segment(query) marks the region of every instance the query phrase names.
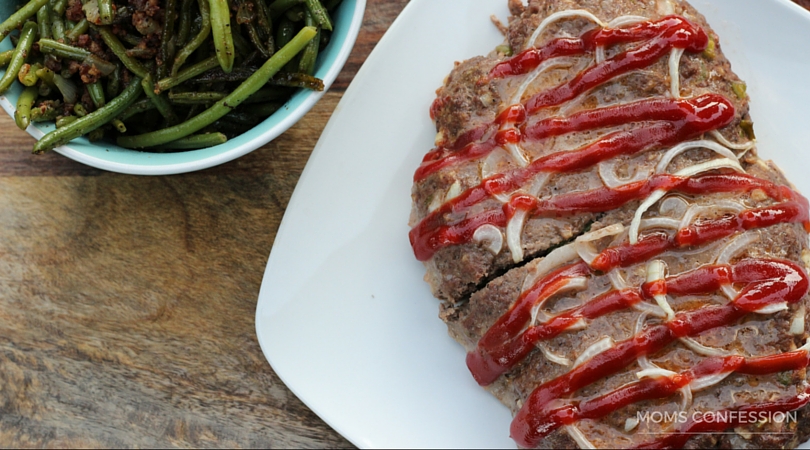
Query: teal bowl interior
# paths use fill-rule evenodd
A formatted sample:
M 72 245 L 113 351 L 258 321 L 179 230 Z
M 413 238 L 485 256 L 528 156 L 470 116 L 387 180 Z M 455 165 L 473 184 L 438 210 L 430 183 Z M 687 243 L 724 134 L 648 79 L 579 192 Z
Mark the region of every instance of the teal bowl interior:
M 300 90 L 277 112 L 249 131 L 221 145 L 200 150 L 161 154 L 142 152 L 125 149 L 108 142 L 90 143 L 86 138 L 80 138 L 54 150 L 72 159 L 94 167 L 111 171 L 131 174 L 154 175 L 174 174 L 200 170 L 230 161 L 258 148 L 275 138 L 293 125 L 323 96 L 324 92 Z M 334 15 L 334 33 L 328 47 L 318 56 L 316 76 L 324 80 L 327 90 L 335 79 L 345 63 L 356 39 L 362 21 L 366 0 L 343 0 Z M 15 82 L 12 88 L 0 97 L 0 106 L 13 116 L 17 100 L 22 90 L 20 83 Z M 55 126 L 51 123 L 37 123 L 30 126 L 26 131 L 38 140 Z M 2 0 L 0 4 L 0 21 L 5 20 L 21 2 Z M 0 45 L 0 52 L 13 48 L 7 37 Z M 26 152 L 31 149 L 19 149 Z

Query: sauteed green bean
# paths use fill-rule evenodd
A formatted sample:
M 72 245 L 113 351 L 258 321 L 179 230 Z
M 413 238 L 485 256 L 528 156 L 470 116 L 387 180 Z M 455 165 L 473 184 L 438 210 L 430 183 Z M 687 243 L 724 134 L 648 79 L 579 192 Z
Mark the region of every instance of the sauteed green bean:
M 125 147 L 159 152 L 192 150 L 217 145 L 256 125 L 275 111 L 298 89 L 324 90 L 323 82 L 313 77 L 316 56 L 329 41 L 333 24 L 330 13 L 340 0 L 165 0 L 156 3 L 131 0 L 27 0 L 0 25 L 0 42 L 10 36 L 16 48 L 0 53 L 0 95 L 18 81 L 24 88 L 18 100 L 15 122 L 22 130 L 36 122 L 54 121 L 57 127 L 34 145 L 34 153 L 46 152 L 83 135 L 91 140 L 106 139 Z

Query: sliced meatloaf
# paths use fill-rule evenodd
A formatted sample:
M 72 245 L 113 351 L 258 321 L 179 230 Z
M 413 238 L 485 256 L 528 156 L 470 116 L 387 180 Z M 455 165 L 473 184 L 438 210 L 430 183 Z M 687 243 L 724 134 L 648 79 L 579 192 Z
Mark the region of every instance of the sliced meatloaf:
M 745 86 L 723 55 L 720 39 L 692 6 L 681 0 L 530 0 L 528 5 L 510 0 L 511 16 L 504 44 L 488 55 L 458 63 L 439 90 L 430 112 L 437 129 L 436 143 L 415 173 L 410 238 L 416 257 L 426 264 L 426 280 L 441 303 L 441 315 L 451 334 L 468 352 L 467 364 L 473 377 L 514 412 L 511 434 L 520 447 L 555 448 L 597 447 L 788 448 L 807 440 L 810 391 L 805 372 L 810 360 L 807 326 L 809 205 L 773 164 L 758 157 Z

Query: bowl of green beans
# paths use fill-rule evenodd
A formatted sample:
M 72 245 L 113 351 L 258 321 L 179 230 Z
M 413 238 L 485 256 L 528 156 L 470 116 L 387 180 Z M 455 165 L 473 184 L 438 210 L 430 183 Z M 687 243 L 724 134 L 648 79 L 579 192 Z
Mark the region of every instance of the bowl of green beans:
M 84 164 L 115 172 L 145 175 L 175 174 L 201 170 L 236 159 L 271 141 L 296 123 L 323 96 L 346 62 L 362 23 L 366 0 L 161 0 L 156 4 L 141 0 L 13 0 L 0 2 L 0 105 L 14 118 L 17 125 L 38 140 L 32 147 L 34 153 L 55 151 Z

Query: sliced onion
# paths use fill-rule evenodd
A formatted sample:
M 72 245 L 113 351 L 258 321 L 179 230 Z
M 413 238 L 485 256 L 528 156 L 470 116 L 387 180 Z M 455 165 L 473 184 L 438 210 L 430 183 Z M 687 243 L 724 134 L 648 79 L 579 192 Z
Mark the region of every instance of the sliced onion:
M 610 280 L 612 285 L 615 290 L 622 290 L 627 289 L 628 285 L 626 281 L 618 269 L 613 269 L 606 274 Z
M 672 229 L 679 230 L 680 221 L 675 219 L 664 217 L 657 217 L 655 218 L 643 219 L 640 224 L 640 231 L 649 229 L 653 228 L 662 229 Z
M 606 59 L 605 51 L 605 47 L 600 45 L 596 47 L 595 56 L 595 61 L 598 65 L 599 64 L 603 63 Z
M 638 379 L 651 378 L 670 378 L 678 375 L 677 373 L 672 371 L 660 368 L 656 368 L 652 369 L 647 369 L 640 371 L 635 374 Z
M 542 63 L 529 74 L 524 80 L 511 100 L 512 105 L 520 104 L 523 96 L 533 82 L 544 72 L 553 68 L 566 67 L 570 67 L 576 64 L 577 59 L 569 57 L 557 57 L 546 60 Z
M 686 151 L 697 148 L 705 148 L 714 151 L 719 155 L 732 160 L 736 160 L 738 158 L 729 149 L 713 141 L 707 140 L 699 140 L 682 143 L 673 147 L 667 151 L 656 166 L 656 173 L 664 173 L 674 158 Z
M 568 434 L 575 442 L 580 449 L 594 449 L 596 448 L 584 435 L 578 428 L 572 425 L 567 425 L 563 427 Z
M 743 150 L 747 151 L 755 147 L 757 141 L 753 140 L 748 142 L 739 144 L 735 144 L 731 142 L 717 130 L 712 130 L 709 134 L 713 137 L 720 143 L 725 146 L 734 150 Z
M 648 303 L 642 301 L 634 304 L 633 309 L 653 316 L 662 319 L 667 317 L 667 313 L 661 308 L 659 306 Z
M 568 367 L 572 364 L 570 360 L 563 356 L 553 353 L 544 346 L 540 344 L 535 345 L 541 350 L 546 359 L 553 363 Z
M 646 354 L 642 354 L 637 360 L 639 367 L 643 370 L 655 369 L 660 368 L 649 361 Z M 648 314 L 647 312 L 642 312 L 639 316 L 636 322 L 634 330 L 634 336 L 639 335 L 643 330 Z
M 54 74 L 54 83 L 59 90 L 63 96 L 65 103 L 76 103 L 78 100 L 78 89 L 71 81 L 66 79 L 58 74 Z
M 547 172 L 542 172 L 534 178 L 528 190 L 529 194 L 535 197 L 538 197 L 540 192 L 546 184 L 550 178 L 551 174 Z
M 624 16 L 620 16 L 608 22 L 607 27 L 610 28 L 620 28 L 625 26 L 632 25 L 643 22 L 649 21 L 649 18 L 643 16 L 631 15 L 626 15 Z
M 803 335 L 805 331 L 805 317 L 806 311 L 804 306 L 802 305 L 796 312 L 791 322 L 790 331 L 791 335 Z
M 507 143 L 506 147 L 513 159 L 520 167 L 526 167 L 529 163 L 529 161 L 524 153 L 522 149 L 518 144 L 514 143 Z
M 556 249 L 551 252 L 540 261 L 535 267 L 532 274 L 528 275 L 525 280 L 522 290 L 526 290 L 530 288 L 542 277 L 549 273 L 553 270 L 571 261 L 579 258 L 577 253 L 573 246 L 569 244 Z
M 606 237 L 618 235 L 624 231 L 624 226 L 619 223 L 587 233 L 577 238 L 574 244 L 578 254 L 584 261 L 590 265 L 599 254 L 590 244 L 592 242 Z
M 679 225 L 679 228 L 685 228 L 692 224 L 695 219 L 706 212 L 711 212 L 715 213 L 721 211 L 726 211 L 738 214 L 744 210 L 745 210 L 745 206 L 739 203 L 729 200 L 720 200 L 709 206 L 699 205 L 692 205 L 683 216 Z
M 723 265 L 729 264 L 731 260 L 743 250 L 760 239 L 759 233 L 749 231 L 738 236 L 733 239 L 722 249 L 717 258 L 717 263 Z
M 83 2 L 82 8 L 88 21 L 94 24 L 101 25 L 100 13 L 99 9 L 98 0 L 87 0 Z
M 117 66 L 92 54 L 84 59 L 83 63 L 89 65 L 95 66 L 102 74 L 102 75 L 107 76 L 114 72 Z
M 587 288 L 588 279 L 584 277 L 575 277 L 569 279 L 554 291 L 548 294 L 548 296 L 542 299 L 532 307 L 531 314 L 531 320 L 529 326 L 533 326 L 541 313 L 544 317 L 540 319 L 540 323 L 546 323 L 552 318 L 542 312 L 542 308 L 546 299 L 547 299 L 554 295 L 571 290 L 581 290 Z
M 798 349 L 797 350 L 797 351 L 801 351 L 810 352 L 810 337 L 803 346 Z
M 593 344 L 583 351 L 575 361 L 574 363 L 574 367 L 577 367 L 593 358 L 595 356 L 613 347 L 615 343 L 611 337 L 606 337 Z
M 567 331 L 577 331 L 585 329 L 588 327 L 588 323 L 584 318 L 580 318 L 575 322 L 567 328 Z
M 755 313 L 763 315 L 768 315 L 783 311 L 788 310 L 788 302 L 778 302 L 773 304 L 766 306 L 755 311 Z
M 728 356 L 732 354 L 732 353 L 722 349 L 709 347 L 699 343 L 699 342 L 694 339 L 688 337 L 679 338 L 681 342 L 694 352 L 704 356 Z
M 579 9 L 581 10 L 569 10 L 557 12 L 548 16 L 546 19 L 545 18 L 527 41 L 525 48 L 533 47 L 536 40 L 549 25 L 559 20 L 574 17 L 580 17 L 588 19 L 603 27 L 606 25 L 597 17 L 588 11 Z
M 732 372 L 724 372 L 693 380 L 688 386 L 693 391 L 699 391 L 712 386 L 720 382 L 730 375 Z
M 615 172 L 615 166 L 618 161 L 612 160 L 608 160 L 598 163 L 598 173 L 604 184 L 609 188 L 614 189 L 625 185 L 631 183 L 648 179 L 652 173 L 651 171 L 645 172 L 639 170 L 636 166 L 632 177 L 628 179 L 620 179 Z
M 697 175 L 701 173 L 724 168 L 728 168 L 743 173 L 745 172 L 736 159 L 722 158 L 708 161 L 687 167 L 673 174 L 680 177 L 689 177 Z
M 631 223 L 629 230 L 629 240 L 630 244 L 634 245 L 638 243 L 640 225 L 642 216 L 647 210 L 667 194 L 667 192 L 663 190 L 656 190 L 643 202 L 636 211 Z
M 473 235 L 473 240 L 478 243 L 481 244 L 494 255 L 499 254 L 503 246 L 503 235 L 500 229 L 490 224 L 485 224 L 478 228 Z
M 669 73 L 671 78 L 670 89 L 672 97 L 676 99 L 681 98 L 680 91 L 680 77 L 679 73 L 680 61 L 685 49 L 676 47 L 671 50 L 669 61 Z
M 659 208 L 659 214 L 663 216 L 673 217 L 682 217 L 689 205 L 683 198 L 675 196 L 670 196 L 663 200 Z
M 517 210 L 514 215 L 509 221 L 506 228 L 507 245 L 511 252 L 514 262 L 518 263 L 522 261 L 524 257 L 524 253 L 522 248 L 521 237 L 523 229 L 528 213 L 526 210 Z
M 659 14 L 663 16 L 672 15 L 675 13 L 674 7 L 670 0 L 657 0 L 657 9 Z
M 459 196 L 462 192 L 461 186 L 459 181 L 457 179 L 451 186 L 448 190 L 448 191 L 445 197 L 445 201 L 447 202 Z
M 665 280 L 667 266 L 662 260 L 653 260 L 648 263 L 646 267 L 646 279 L 647 283 L 657 282 L 655 281 Z M 675 312 L 669 304 L 665 294 L 654 295 L 654 299 L 659 306 L 666 314 L 666 321 L 671 321 L 675 316 Z
M 636 418 L 627 418 L 625 422 L 624 430 L 626 434 L 627 433 L 628 433 L 635 429 L 639 424 L 639 420 Z
M 681 407 L 684 411 L 688 409 L 692 402 L 693 399 L 691 387 L 688 385 L 681 388 L 680 391 L 682 395 L 682 403 Z

